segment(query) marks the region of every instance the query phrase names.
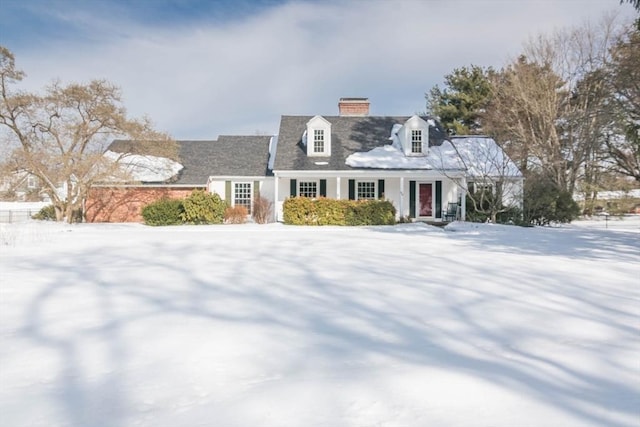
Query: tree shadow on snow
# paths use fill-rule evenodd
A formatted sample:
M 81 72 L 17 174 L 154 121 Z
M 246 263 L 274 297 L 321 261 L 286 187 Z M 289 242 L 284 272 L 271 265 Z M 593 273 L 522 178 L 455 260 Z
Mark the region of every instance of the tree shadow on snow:
M 610 230 L 570 228 L 566 227 L 524 227 L 504 225 L 465 223 L 461 223 L 465 224 L 460 228 L 449 227 L 443 228 L 421 224 L 404 224 L 393 226 L 369 227 L 374 232 L 414 235 L 444 235 L 452 241 L 458 241 L 474 246 L 480 251 L 489 251 L 586 259 L 612 259 L 620 261 L 640 262 L 640 233 Z
M 537 255 L 553 254 L 573 258 L 595 259 L 616 252 L 624 260 L 637 259 L 638 243 L 630 237 L 615 233 L 583 232 L 578 238 L 580 248 L 562 243 L 570 230 L 522 229 L 522 233 L 449 233 L 424 227 L 376 227 L 366 231 L 366 241 L 326 242 L 305 234 L 293 242 L 270 241 L 246 242 L 212 235 L 212 241 L 142 241 L 134 252 L 117 246 L 96 246 L 94 251 L 61 251 L 56 258 L 24 258 L 16 268 L 36 272 L 47 282 L 31 301 L 17 335 L 49 350 L 59 362 L 51 394 L 66 415 L 65 423 L 73 427 L 129 425 L 143 415 L 133 401 L 135 391 L 130 376 L 132 354 L 146 344 L 131 340 L 131 330 L 170 318 L 176 322 L 203 321 L 212 334 L 201 339 L 213 339 L 230 324 L 253 333 L 257 328 L 269 336 L 288 336 L 292 341 L 280 344 L 282 350 L 267 357 L 286 381 L 308 371 L 348 377 L 353 375 L 355 361 L 360 361 L 363 377 L 370 374 L 378 357 L 418 367 L 433 367 L 472 376 L 534 399 L 591 424 L 618 427 L 632 427 L 628 423 L 611 420 L 607 412 L 637 416 L 637 390 L 626 382 L 628 376 L 613 378 L 578 370 L 562 359 L 529 351 L 520 340 L 536 339 L 546 343 L 556 336 L 527 329 L 526 324 L 501 320 L 498 313 L 486 312 L 483 308 L 519 303 L 543 289 L 541 296 L 575 298 L 588 320 L 609 326 L 631 341 L 639 336 L 636 329 L 611 317 L 633 320 L 635 315 L 621 310 L 591 289 L 581 289 L 576 283 L 559 290 L 552 280 L 518 276 L 516 272 L 480 265 L 454 269 L 440 268 L 452 261 L 429 246 L 429 235 L 471 245 L 481 251 L 506 251 Z M 380 241 L 378 233 L 401 233 L 425 239 L 425 249 L 409 253 L 390 246 L 369 253 L 369 257 L 352 255 L 369 245 L 392 245 L 398 241 Z M 77 318 L 58 309 L 74 296 L 93 303 L 85 324 L 71 324 Z M 515 284 L 506 294 L 479 289 L 474 283 L 473 274 Z M 103 361 L 105 372 L 93 375 L 86 367 L 96 356 Z M 600 347 L 589 353 L 603 364 L 616 364 Z M 187 348 L 184 356 L 169 360 L 178 370 L 189 363 Z M 396 257 L 397 268 L 388 268 L 390 252 Z M 508 352 L 512 358 L 496 356 L 495 351 Z M 545 375 L 535 371 L 535 366 L 547 367 Z M 155 327 L 147 332 L 156 338 L 160 332 Z M 216 353 L 204 355 L 215 364 Z M 443 318 L 456 327 L 447 329 Z M 544 303 L 538 310 L 552 310 Z M 70 300 L 69 307 L 81 309 Z

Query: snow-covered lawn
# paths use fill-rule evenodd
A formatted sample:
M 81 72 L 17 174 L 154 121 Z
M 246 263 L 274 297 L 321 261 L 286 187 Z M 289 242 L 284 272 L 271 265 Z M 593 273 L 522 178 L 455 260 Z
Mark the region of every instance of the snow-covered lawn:
M 489 427 L 640 426 L 640 219 L 627 218 L 616 227 L 598 220 L 550 229 L 454 223 L 445 230 L 420 224 L 355 228 L 304 228 L 277 224 L 152 228 L 139 225 L 65 225 L 46 223 L 0 224 L 0 426 L 148 427 L 243 426 L 484 426 Z

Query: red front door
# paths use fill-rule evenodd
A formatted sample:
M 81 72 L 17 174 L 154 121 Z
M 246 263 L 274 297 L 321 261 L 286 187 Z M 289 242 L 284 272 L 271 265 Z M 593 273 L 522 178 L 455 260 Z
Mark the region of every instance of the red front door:
M 420 183 L 419 186 L 419 216 L 428 217 L 433 216 L 433 208 L 432 204 L 433 200 L 432 183 Z

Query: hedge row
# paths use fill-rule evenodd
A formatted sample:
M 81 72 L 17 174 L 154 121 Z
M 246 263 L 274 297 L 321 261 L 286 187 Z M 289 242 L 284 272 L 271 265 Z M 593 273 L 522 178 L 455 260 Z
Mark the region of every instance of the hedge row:
M 288 198 L 283 204 L 283 219 L 285 224 L 298 225 L 345 225 L 349 226 L 364 225 L 390 225 L 395 224 L 396 209 L 391 202 L 384 200 L 366 200 L 360 201 L 327 199 L 327 198 L 312 199 L 303 197 Z

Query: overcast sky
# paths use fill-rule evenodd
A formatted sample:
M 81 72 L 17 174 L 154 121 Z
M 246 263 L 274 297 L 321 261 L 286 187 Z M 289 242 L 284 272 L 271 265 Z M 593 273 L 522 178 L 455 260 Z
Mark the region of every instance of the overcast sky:
M 15 53 L 17 66 L 28 74 L 21 87 L 37 91 L 56 77 L 63 82 L 83 82 L 102 77 L 121 87 L 130 116 L 148 115 L 159 130 L 167 131 L 178 139 L 212 139 L 221 134 L 277 133 L 280 114 L 336 115 L 339 97 L 369 97 L 372 115 L 408 115 L 425 110 L 424 94 L 455 68 L 471 64 L 499 67 L 517 54 L 528 37 L 597 20 L 605 13 L 619 13 L 622 19 L 636 16 L 632 7 L 615 0 L 357 0 L 350 1 L 202 0 L 2 0 L 0 11 L 0 43 Z

